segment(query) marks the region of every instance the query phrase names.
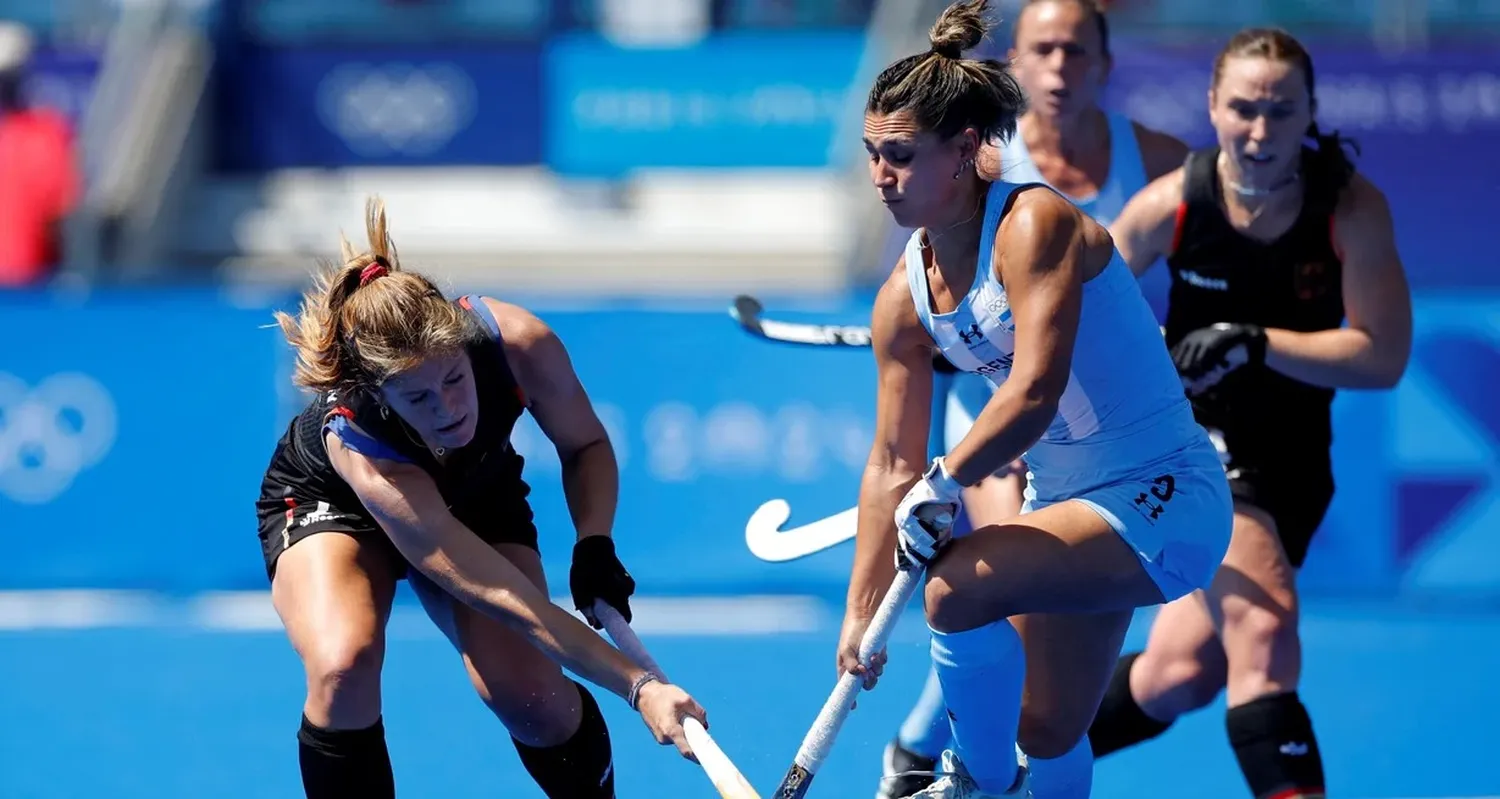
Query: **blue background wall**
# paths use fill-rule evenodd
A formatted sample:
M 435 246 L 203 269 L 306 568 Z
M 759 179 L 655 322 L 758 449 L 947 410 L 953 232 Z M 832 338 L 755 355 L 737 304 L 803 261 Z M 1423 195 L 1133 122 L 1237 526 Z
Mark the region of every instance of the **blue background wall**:
M 243 307 L 212 291 L 142 292 L 120 290 L 78 303 L 29 295 L 0 296 L 0 340 L 19 342 L 0 362 L 0 511 L 9 551 L 0 562 L 0 585 L 146 587 L 179 590 L 264 587 L 251 504 L 274 442 L 303 399 L 289 386 L 290 355 L 270 321 L 271 307 Z M 873 427 L 873 371 L 867 353 L 797 349 L 751 340 L 721 311 L 545 311 L 541 313 L 560 333 L 611 432 L 622 463 L 623 492 L 617 534 L 627 562 L 650 593 L 840 592 L 850 546 L 791 564 L 761 564 L 743 546 L 744 523 L 762 502 L 780 497 L 790 502 L 795 525 L 850 507 Z M 1500 389 L 1500 297 L 1433 295 L 1418 298 L 1416 351 L 1408 376 L 1394 392 L 1345 392 L 1335 403 L 1338 496 L 1306 566 L 1305 584 L 1311 593 L 1500 593 L 1500 498 L 1494 490 L 1500 450 L 1500 413 L 1491 399 Z M 565 569 L 571 531 L 551 447 L 528 420 L 518 433 L 552 570 Z M 69 391 L 74 407 L 58 407 L 43 387 L 70 374 L 94 389 Z M 819 317 L 858 321 L 866 312 L 853 300 Z

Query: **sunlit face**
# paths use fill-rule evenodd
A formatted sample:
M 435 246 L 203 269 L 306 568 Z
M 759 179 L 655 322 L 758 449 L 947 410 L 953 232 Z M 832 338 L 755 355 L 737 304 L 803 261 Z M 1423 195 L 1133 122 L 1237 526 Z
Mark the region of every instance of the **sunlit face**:
M 1297 169 L 1302 144 L 1313 118 L 1314 109 L 1302 69 L 1294 64 L 1256 56 L 1226 58 L 1219 80 L 1209 95 L 1211 120 L 1221 149 L 1237 166 L 1246 186 L 1265 188 L 1281 182 Z
M 471 361 L 466 353 L 460 352 L 453 355 L 432 357 L 423 361 L 419 366 L 392 377 L 382 384 L 380 391 L 384 403 L 414 429 L 427 445 L 434 448 L 454 449 L 466 445 L 473 439 L 478 419 L 478 401 Z
M 1025 7 L 1016 21 L 1014 46 L 1010 53 L 1016 78 L 1026 94 L 1032 112 L 1046 117 L 1065 118 L 1096 108 L 1111 66 L 1111 60 L 1103 51 L 1104 46 L 1097 23 L 1079 3 L 1061 0 L 1031 4 Z
M 946 140 L 939 139 L 935 134 L 919 129 L 909 112 L 902 111 L 886 115 L 866 114 L 863 141 L 868 153 L 871 180 L 898 225 L 910 228 L 951 224 L 958 207 L 971 203 L 973 167 L 970 162 L 977 151 L 978 136 L 971 127 Z

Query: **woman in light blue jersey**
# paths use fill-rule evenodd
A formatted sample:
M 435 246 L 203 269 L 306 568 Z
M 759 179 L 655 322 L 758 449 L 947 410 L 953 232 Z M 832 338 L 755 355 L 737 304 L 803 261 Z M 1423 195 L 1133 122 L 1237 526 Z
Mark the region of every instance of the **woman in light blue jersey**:
M 1102 225 L 1110 225 L 1130 198 L 1151 181 L 1180 167 L 1189 148 L 1180 140 L 1142 126 L 1099 105 L 1112 65 L 1107 18 L 1095 0 L 1026 0 L 1014 25 L 1014 44 L 1009 53 L 1016 79 L 1031 104 L 1019 120 L 1017 134 L 996 147 L 982 146 L 978 160 L 980 174 L 1018 184 L 1047 183 Z M 918 773 L 931 770 L 951 737 L 935 672 L 882 756 L 883 778 L 876 799 L 891 799 L 909 795 L 932 781 Z M 948 379 L 937 425 L 946 450 L 961 441 L 995 389 L 984 376 L 959 373 Z M 1015 515 L 1023 503 L 1024 465 L 1017 461 L 964 493 L 967 519 L 974 528 Z M 1164 320 L 1170 279 L 1163 268 L 1137 278 L 1159 323 Z
M 930 51 L 896 61 L 878 77 L 867 101 L 865 135 L 873 184 L 899 226 L 917 228 L 898 266 L 878 294 L 872 320 L 878 380 L 876 436 L 861 487 L 857 545 L 836 663 L 874 685 L 884 654 L 865 667 L 858 662 L 857 647 L 897 569 L 929 564 L 925 601 L 933 655 L 955 742 L 942 756 L 940 778 L 916 795 L 931 797 L 1087 797 L 1093 758 L 1085 738 L 1135 608 L 1169 601 L 1207 584 L 1228 546 L 1232 512 L 1228 485 L 1212 442 L 1196 422 L 1150 309 L 1104 228 L 1047 186 L 986 182 L 973 168 L 981 142 L 1012 137 L 1026 100 L 1003 62 L 962 58 L 986 32 L 985 0 L 968 0 L 947 8 L 932 30 Z M 965 438 L 928 464 L 934 349 L 964 372 L 985 375 L 997 389 Z M 1030 471 L 1023 513 L 953 541 L 951 526 L 931 520 L 957 517 L 963 490 L 1024 455 Z

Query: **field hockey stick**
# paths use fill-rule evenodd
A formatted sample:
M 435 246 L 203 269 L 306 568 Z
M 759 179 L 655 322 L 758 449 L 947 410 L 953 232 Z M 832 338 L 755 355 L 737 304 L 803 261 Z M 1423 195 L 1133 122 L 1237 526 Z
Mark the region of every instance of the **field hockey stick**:
M 758 794 L 696 718 L 687 717 L 681 720 L 685 735 L 695 757 L 723 799 L 760 799 Z M 666 675 L 622 616 L 611 606 L 601 600 L 596 600 L 594 607 L 595 616 L 618 648 L 634 661 L 666 682 Z
M 832 547 L 856 537 L 858 510 L 857 506 L 813 522 L 785 530 L 780 528 L 790 517 L 790 506 L 783 498 L 764 502 L 752 515 L 745 526 L 745 543 L 754 556 L 763 561 L 777 563 L 800 559 Z
M 868 326 L 848 325 L 831 325 L 788 322 L 766 319 L 762 317 L 763 306 L 756 298 L 746 295 L 739 295 L 734 300 L 729 313 L 747 333 L 770 341 L 818 346 L 837 346 L 857 348 L 867 348 L 871 346 L 871 331 Z
M 763 315 L 763 305 L 754 297 L 747 295 L 739 295 L 734 300 L 729 313 L 747 333 L 766 340 L 794 344 L 851 348 L 867 348 L 872 346 L 872 332 L 868 326 L 803 323 L 766 319 Z M 952 369 L 940 353 L 933 361 L 941 369 Z M 1161 331 L 1165 337 L 1164 326 Z
M 790 322 L 767 319 L 762 316 L 763 307 L 759 301 L 749 295 L 738 295 L 732 304 L 730 314 L 746 332 L 764 340 L 801 345 L 848 348 L 869 348 L 873 345 L 871 327 L 858 325 L 837 325 Z M 953 373 L 955 369 L 942 354 L 935 354 L 933 361 L 935 370 L 945 373 Z
M 853 708 L 863 677 L 847 671 L 841 676 L 832 693 L 823 706 L 797 752 L 793 763 L 773 795 L 773 799 L 804 799 L 813 779 L 829 754 L 842 725 Z M 861 641 L 858 661 L 867 667 L 875 653 L 884 648 L 902 612 L 922 580 L 923 567 L 915 566 L 909 569 L 898 571 Z

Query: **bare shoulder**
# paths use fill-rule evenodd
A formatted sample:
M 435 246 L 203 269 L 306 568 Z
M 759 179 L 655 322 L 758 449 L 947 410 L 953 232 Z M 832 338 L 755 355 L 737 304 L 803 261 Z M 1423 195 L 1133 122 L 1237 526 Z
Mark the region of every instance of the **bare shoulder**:
M 1157 224 L 1174 218 L 1178 208 L 1183 203 L 1186 170 L 1181 165 L 1153 180 L 1129 200 L 1122 216 L 1129 214 L 1134 220 L 1148 224 Z
M 1148 180 L 1153 180 L 1181 167 L 1190 151 L 1186 143 L 1174 136 L 1145 126 L 1137 122 L 1132 122 Z
M 373 458 L 351 448 L 332 430 L 324 433 L 325 451 L 336 474 L 345 481 L 368 506 L 381 505 L 393 495 L 400 495 L 399 481 L 410 478 L 413 473 L 420 473 L 420 469 L 411 464 L 383 458 Z
M 906 276 L 907 266 L 904 253 L 878 291 L 873 305 L 871 322 L 872 340 L 878 358 L 916 346 L 925 346 L 929 344 L 917 315 L 915 304 Z
M 1113 237 L 1109 230 L 1054 190 L 1044 186 L 1036 186 L 1019 193 L 1003 218 L 996 236 L 992 258 L 1004 281 L 1019 277 L 1015 270 L 1035 274 L 1075 269 L 1085 281 L 1097 275 L 1108 263 L 1114 252 Z
M 1362 174 L 1355 173 L 1340 195 L 1334 214 L 1340 223 L 1361 224 L 1389 224 L 1391 214 L 1387 198 L 1383 191 Z
M 494 315 L 507 349 L 527 352 L 556 339 L 555 333 L 545 322 L 524 307 L 487 297 L 481 299 Z
M 1014 241 L 1017 236 L 1031 241 L 1044 240 L 1084 231 L 1092 221 L 1072 203 L 1050 187 L 1038 184 L 1018 189 L 1010 201 L 1011 205 L 1002 218 L 997 235 L 997 250 L 1001 240 Z
M 894 323 L 917 322 L 915 307 L 907 277 L 907 259 L 904 253 L 899 257 L 895 266 L 877 291 L 872 313 L 872 322 L 884 323 L 888 326 Z

